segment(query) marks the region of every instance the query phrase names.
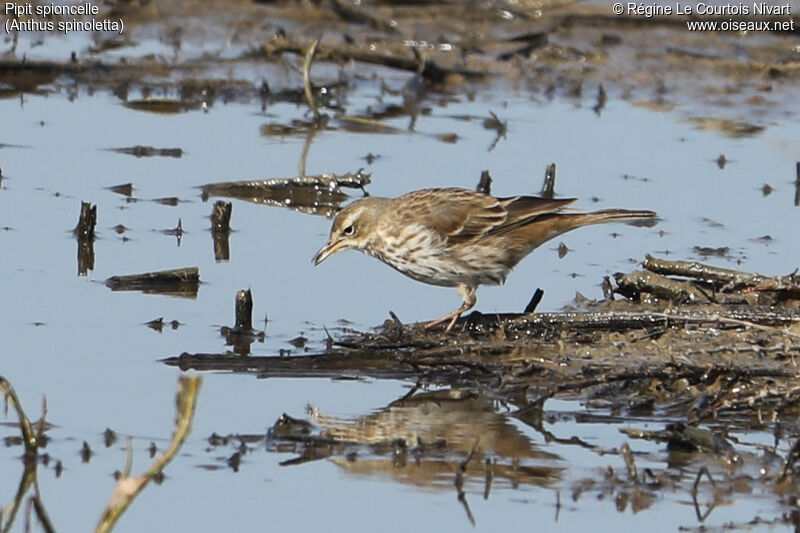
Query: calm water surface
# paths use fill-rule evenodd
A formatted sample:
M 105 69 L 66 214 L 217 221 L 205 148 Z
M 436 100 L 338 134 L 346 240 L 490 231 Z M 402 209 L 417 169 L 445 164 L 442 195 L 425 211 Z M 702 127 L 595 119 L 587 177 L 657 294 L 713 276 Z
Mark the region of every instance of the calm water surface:
M 161 115 L 127 109 L 114 95 L 82 91 L 72 100 L 60 91 L 0 99 L 0 373 L 12 382 L 32 419 L 37 419 L 43 395 L 47 397 L 51 457 L 61 460 L 65 470 L 57 479 L 52 463 L 38 472 L 43 501 L 55 526 L 64 532 L 92 529 L 114 486 L 113 472 L 124 467 L 124 437 L 132 436 L 135 473 L 146 470 L 150 442 L 162 449 L 171 436 L 178 371 L 157 360 L 185 352 L 222 352 L 227 349 L 218 327 L 232 324 L 235 291 L 252 288 L 258 328 L 268 316 L 265 342 L 252 345 L 253 354 L 303 353 L 287 341 L 303 334 L 312 351 L 322 348 L 325 326 L 338 331 L 343 319 L 362 330 L 381 324 L 391 310 L 408 323 L 437 317 L 459 304 L 455 291 L 418 284 L 355 252 L 339 254 L 315 269 L 309 260 L 328 235 L 330 220 L 285 209 L 234 201 L 229 262 L 215 262 L 208 218 L 213 203 L 202 201 L 198 186 L 211 182 L 297 176 L 305 138 L 261 136 L 261 125 L 303 117 L 305 109 L 281 103 L 262 110 L 260 103 L 216 103 L 206 111 Z M 695 128 L 680 112 L 660 113 L 612 98 L 600 117 L 593 112 L 591 99 L 542 101 L 525 93 L 501 87 L 472 101 L 458 95 L 417 119 L 414 132 L 386 135 L 323 131 L 313 139 L 306 164 L 306 174 L 354 171 L 363 166 L 373 174 L 369 194 L 391 196 L 427 186 L 475 187 L 482 170 L 491 170 L 496 196 L 538 192 L 547 163 L 558 163 L 557 193 L 588 209 L 619 207 L 656 209 L 663 219 L 655 228 L 609 225 L 580 229 L 545 245 L 514 270 L 505 286 L 478 291 L 481 312 L 522 311 L 537 286 L 546 290 L 540 309 L 558 310 L 578 292 L 599 299 L 602 276 L 633 268 L 647 253 L 675 259 L 702 259 L 721 266 L 783 275 L 797 268 L 799 208 L 794 205 L 794 167 L 800 153 L 799 125 L 792 117 L 772 120 L 763 134 L 738 140 Z M 117 531 L 166 530 L 216 531 L 250 529 L 432 531 L 473 529 L 453 485 L 452 462 L 406 474 L 393 471 L 385 457 L 361 456 L 362 469 L 339 459 L 280 466 L 297 454 L 254 441 L 236 473 L 225 463 L 239 444 L 210 446 L 211 433 L 263 436 L 283 413 L 307 419 L 307 405 L 345 421 L 376 414 L 409 391 L 409 383 L 367 380 L 261 379 L 248 375 L 217 373 L 204 375 L 193 431 L 162 485 L 150 486 L 119 523 Z M 498 464 L 547 468 L 545 479 L 497 475 L 489 499 L 484 499 L 484 475 L 470 472 L 463 486 L 477 529 L 588 529 L 600 518 L 608 528 L 664 530 L 699 526 L 689 494 L 668 493 L 636 513 L 633 504 L 618 507 L 620 489 L 580 485 L 609 466 L 624 471 L 620 456 L 600 454 L 627 441 L 618 427 L 651 427 L 645 419 L 602 424 L 580 421 L 585 408 L 574 401 L 546 403 L 547 429 L 563 440 L 576 436 L 596 449 L 550 441 L 500 405 L 485 405 L 485 417 L 465 425 L 464 431 L 498 436 L 492 455 Z M 109 276 L 197 265 L 203 282 L 195 299 L 111 291 L 101 283 Z M 94 270 L 79 277 L 72 233 L 82 200 L 99 206 Z M 706 519 L 709 526 L 779 515 L 776 501 L 756 495 L 729 498 Z M 19 444 L 0 448 L 0 503 L 12 502 L 22 470 Z M 641 467 L 664 468 L 668 453 L 661 444 L 631 441 Z M 137 158 L 107 150 L 138 145 L 183 149 L 183 157 Z M 380 87 L 363 81 L 350 95 L 349 107 L 358 110 L 376 103 Z M 481 127 L 490 110 L 508 122 L 508 135 L 489 151 L 495 133 Z M 694 246 L 729 247 L 728 257 L 704 258 L 693 251 Z M 142 324 L 159 316 L 182 323 L 157 333 Z M 107 189 L 111 186 L 133 182 L 135 203 Z M 180 221 L 186 233 L 180 241 L 162 233 Z M 122 437 L 106 449 L 102 434 L 109 427 Z M 95 453 L 86 464 L 79 455 L 84 440 Z M 457 143 L 442 143 L 435 135 L 457 132 Z M 179 197 L 176 207 L 150 201 L 162 197 Z M 0 426 L 0 437 L 18 435 L 12 424 Z M 733 161 L 721 170 L 714 161 L 721 153 Z M 562 260 L 555 250 L 561 241 L 571 250 Z M 405 131 L 407 117 L 388 122 Z M 369 153 L 381 155 L 371 166 L 362 159 Z

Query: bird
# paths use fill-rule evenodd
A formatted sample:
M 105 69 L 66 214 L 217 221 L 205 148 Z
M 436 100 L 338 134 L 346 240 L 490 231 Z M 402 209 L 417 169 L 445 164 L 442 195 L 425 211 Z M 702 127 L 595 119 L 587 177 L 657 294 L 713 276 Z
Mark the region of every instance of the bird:
M 412 279 L 428 284 L 455 288 L 463 300 L 462 306 L 426 324 L 426 330 L 448 321 L 445 332 L 449 333 L 460 316 L 477 304 L 476 290 L 481 285 L 501 285 L 515 266 L 538 246 L 559 235 L 583 226 L 599 223 L 653 218 L 658 214 L 649 210 L 609 209 L 591 212 L 577 212 L 563 211 L 578 198 L 555 199 L 524 195 L 501 198 L 462 188 L 428 188 L 410 192 L 395 198 L 367 196 L 348 205 L 335 215 L 327 242 L 312 258 L 313 265 L 318 265 L 333 254 L 343 250 L 354 249 L 376 258 Z

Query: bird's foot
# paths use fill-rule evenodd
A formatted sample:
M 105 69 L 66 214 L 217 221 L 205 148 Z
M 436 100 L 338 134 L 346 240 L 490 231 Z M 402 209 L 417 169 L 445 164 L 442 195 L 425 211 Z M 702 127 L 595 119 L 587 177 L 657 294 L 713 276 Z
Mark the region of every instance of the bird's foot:
M 450 321 L 444 331 L 446 333 L 450 332 L 460 316 L 465 312 L 472 308 L 476 304 L 475 289 L 471 287 L 459 285 L 457 289 L 464 299 L 464 301 L 460 307 L 438 319 L 428 323 L 423 327 L 426 331 L 440 324 L 449 320 Z
M 452 313 L 430 322 L 426 323 L 423 327 L 426 331 L 431 329 L 449 320 L 450 320 L 443 333 L 448 333 L 450 332 L 460 316 L 460 312 L 454 315 Z

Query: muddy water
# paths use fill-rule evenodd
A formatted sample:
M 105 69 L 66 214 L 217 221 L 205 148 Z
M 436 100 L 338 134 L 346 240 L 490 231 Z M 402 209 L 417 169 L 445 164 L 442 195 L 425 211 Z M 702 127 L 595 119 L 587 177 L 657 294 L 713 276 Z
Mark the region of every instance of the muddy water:
M 308 118 L 306 106 L 241 98 L 166 115 L 127 107 L 110 91 L 50 84 L 0 100 L 0 373 L 12 382 L 31 419 L 38 418 L 42 396 L 46 395 L 50 462 L 39 467 L 40 497 L 54 526 L 64 531 L 93 528 L 114 486 L 113 473 L 125 465 L 125 439 L 132 439 L 134 474 L 147 468 L 151 443 L 163 451 L 171 437 L 177 371 L 157 361 L 184 352 L 228 351 L 218 328 L 233 323 L 234 294 L 249 287 L 254 294 L 254 327 L 265 330 L 265 339 L 250 346 L 255 356 L 292 352 L 322 350 L 328 329 L 336 336 L 349 327 L 365 329 L 381 324 L 391 310 L 408 323 L 433 318 L 458 305 L 455 291 L 421 285 L 364 256 L 346 252 L 315 268 L 309 260 L 326 238 L 329 219 L 234 199 L 229 261 L 216 261 L 208 219 L 214 198 L 204 202 L 199 187 L 211 182 L 288 177 L 365 169 L 373 174 L 369 194 L 391 196 L 427 186 L 475 187 L 482 170 L 490 170 L 496 196 L 538 192 L 547 163 L 557 163 L 556 192 L 586 209 L 619 207 L 655 209 L 662 219 L 654 229 L 614 225 L 581 229 L 543 246 L 512 273 L 505 287 L 479 290 L 478 308 L 485 313 L 522 310 L 538 286 L 546 291 L 540 310 L 558 310 L 577 292 L 599 298 L 602 276 L 632 268 L 647 253 L 772 274 L 787 274 L 797 267 L 795 164 L 800 153 L 797 116 L 775 112 L 760 122 L 766 130 L 740 138 L 697 126 L 705 111 L 688 103 L 671 111 L 657 111 L 613 95 L 598 115 L 592 87 L 581 96 L 546 98 L 504 80 L 485 87 L 452 89 L 423 98 L 412 130 L 408 115 L 383 121 L 395 134 L 326 130 L 313 135 L 264 136 L 262 126 Z M 118 530 L 237 530 L 267 527 L 307 530 L 452 530 L 539 527 L 572 530 L 603 524 L 627 530 L 693 528 L 701 526 L 689 487 L 703 465 L 718 479 L 731 473 L 731 465 L 714 454 L 677 454 L 660 443 L 629 438 L 618 429 L 659 429 L 671 419 L 656 412 L 622 416 L 578 401 L 548 400 L 538 424 L 487 398 L 430 398 L 437 384 L 427 384 L 418 403 L 390 405 L 409 392 L 412 382 L 353 379 L 282 379 L 222 373 L 205 375 L 192 432 L 161 485 L 148 488 L 119 523 Z M 780 470 L 780 462 L 762 449 L 773 445 L 776 426 L 765 424 L 761 431 L 731 429 L 745 463 L 715 501 L 709 483 L 700 483 L 698 498 L 705 525 L 744 524 L 756 517 L 781 523 L 793 505 L 757 482 L 760 475 Z M 111 275 L 198 266 L 202 283 L 193 298 L 110 290 L 102 282 Z M 346 437 L 347 446 L 287 465 L 305 450 L 267 432 L 283 414 L 312 423 L 312 435 Z M 15 418 L 10 412 L 2 428 L 0 502 L 13 502 L 22 471 Z M 81 200 L 98 205 L 93 267 L 80 276 L 74 235 Z M 351 113 L 403 100 L 398 94 L 382 93 L 379 79 L 356 78 L 346 100 Z M 182 150 L 181 157 L 137 157 L 111 150 L 139 145 Z M 617 448 L 627 442 L 632 448 L 642 482 L 632 482 Z M 480 436 L 480 457 L 467 465 L 459 500 L 455 473 Z M 424 444 L 416 455 L 376 445 L 399 438 Z M 509 124 L 505 139 L 482 126 L 491 111 Z M 58 55 L 65 41 L 46 40 L 45 48 L 25 50 Z M 157 332 L 144 324 L 159 317 L 179 323 Z M 409 76 L 384 73 L 392 89 L 401 89 Z M 741 120 L 739 111 L 722 106 L 714 112 L 726 119 Z M 281 83 L 299 87 L 302 78 L 290 71 Z M 160 50 L 164 43 L 144 40 L 139 51 Z M 131 198 L 108 188 L 132 182 Z M 259 80 L 262 70 L 239 66 L 250 80 Z M 728 249 L 722 256 L 707 256 L 698 247 Z M 779 439 L 775 452 L 785 457 L 790 445 Z M 180 240 L 168 233 L 180 221 L 184 232 Z M 214 434 L 244 436 L 226 441 L 208 440 Z M 69 45 L 83 48 L 86 36 L 75 36 Z M 557 248 L 562 242 L 570 251 L 560 259 Z M 715 161 L 722 153 L 729 161 L 722 169 Z M 441 136 L 455 133 L 457 142 L 442 142 Z M 81 457 L 84 441 L 93 454 Z M 118 439 L 103 438 L 108 427 Z

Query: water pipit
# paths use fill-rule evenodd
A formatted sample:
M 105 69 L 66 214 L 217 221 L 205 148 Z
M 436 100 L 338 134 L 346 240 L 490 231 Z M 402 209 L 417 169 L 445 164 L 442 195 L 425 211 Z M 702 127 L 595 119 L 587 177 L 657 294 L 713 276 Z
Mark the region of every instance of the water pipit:
M 657 213 L 647 210 L 611 209 L 587 213 L 563 212 L 564 208 L 577 199 L 551 199 L 529 196 L 498 198 L 461 188 L 434 188 L 415 191 L 396 198 L 367 197 L 354 202 L 338 213 L 333 222 L 328 242 L 312 258 L 315 266 L 339 250 L 356 249 L 376 258 L 415 280 L 432 285 L 455 287 L 464 300 L 461 306 L 440 318 L 425 325 L 426 329 L 450 320 L 445 331 L 449 332 L 460 315 L 477 304 L 476 290 L 479 285 L 501 285 L 513 267 L 537 247 L 556 236 L 582 226 L 612 221 L 620 221 L 655 217 Z

